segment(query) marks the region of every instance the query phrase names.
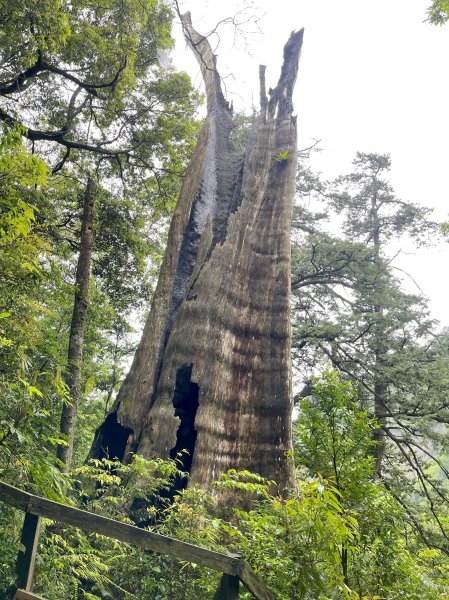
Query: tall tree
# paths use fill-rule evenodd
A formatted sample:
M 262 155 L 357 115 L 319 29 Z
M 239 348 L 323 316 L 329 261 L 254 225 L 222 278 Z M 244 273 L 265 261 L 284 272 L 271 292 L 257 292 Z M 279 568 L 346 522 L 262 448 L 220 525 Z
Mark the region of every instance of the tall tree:
M 373 389 L 374 415 L 381 427 L 374 431 L 377 447 L 376 471 L 381 476 L 388 412 L 388 378 L 385 372 L 389 362 L 390 345 L 396 332 L 391 327 L 391 320 L 386 313 L 390 309 L 387 288 L 391 289 L 389 269 L 385 263 L 386 257 L 386 245 L 392 238 L 408 234 L 414 238 L 415 242 L 435 232 L 436 224 L 428 220 L 429 210 L 410 203 L 405 203 L 397 197 L 385 177 L 392 164 L 388 155 L 358 153 L 353 163 L 356 168 L 352 174 L 339 178 L 336 183 L 337 189 L 332 195 L 331 201 L 337 210 L 345 213 L 344 229 L 347 237 L 364 242 L 372 251 L 372 259 L 373 269 L 371 285 L 366 289 L 367 293 L 361 299 L 371 314 L 371 346 L 374 359 L 373 368 Z
M 444 336 L 430 317 L 426 298 L 404 292 L 400 280 L 395 276 L 387 242 L 408 231 L 414 241 L 425 241 L 437 232 L 437 225 L 429 220 L 425 209 L 404 203 L 396 197 L 385 179 L 389 166 L 389 157 L 374 155 L 357 155 L 357 172 L 339 179 L 332 185 L 313 185 L 320 197 L 326 197 L 343 215 L 347 239 L 338 239 L 319 230 L 316 219 L 311 218 L 302 210 L 296 222 L 302 229 L 303 248 L 296 247 L 293 281 L 295 309 L 294 314 L 294 354 L 307 378 L 319 363 L 326 365 L 330 363 L 352 378 L 356 385 L 360 405 L 377 418 L 380 427 L 375 429 L 377 473 L 407 511 L 410 518 L 429 544 L 445 545 L 446 531 L 441 516 L 447 510 L 445 487 L 447 473 L 442 458 L 447 450 L 441 428 L 447 419 L 447 362 L 449 358 Z M 431 524 L 427 529 L 420 526 L 420 510 L 427 511 L 426 521 Z M 310 394 L 310 386 L 306 385 L 298 397 Z M 416 504 L 417 494 L 423 500 Z
M 311 260 L 312 272 L 318 285 L 325 286 L 324 292 L 333 297 L 332 301 L 345 307 L 343 320 L 334 318 L 334 328 L 322 327 L 322 341 L 331 343 L 328 355 L 335 365 L 358 376 L 364 388 L 372 396 L 373 413 L 381 427 L 374 432 L 377 443 L 377 471 L 380 476 L 388 425 L 388 417 L 391 412 L 389 390 L 394 384 L 391 372 L 392 352 L 399 351 L 398 338 L 407 346 L 412 329 L 419 338 L 431 333 L 431 322 L 426 320 L 422 302 L 418 297 L 404 294 L 392 274 L 390 261 L 387 255 L 390 240 L 408 234 L 417 242 L 427 240 L 436 230 L 436 224 L 430 221 L 428 210 L 400 200 L 395 194 L 385 177 L 390 167 L 390 158 L 384 155 L 358 153 L 354 161 L 355 171 L 349 175 L 340 177 L 323 192 L 332 207 L 343 216 L 343 229 L 349 242 L 338 242 L 322 235 L 309 238 L 314 246 L 314 254 Z M 313 281 L 303 271 L 295 279 L 295 287 L 308 286 Z M 353 352 L 359 342 L 362 352 Z M 418 342 L 416 336 L 412 343 Z
M 208 112 L 190 165 L 170 228 L 167 248 L 150 314 L 130 371 L 105 422 L 98 429 L 91 456 L 108 454 L 127 461 L 129 451 L 135 451 L 147 456 L 174 457 L 184 449 L 184 468 L 190 472 L 190 481 L 206 485 L 229 468 L 250 469 L 278 482 L 280 489 L 293 485 L 293 468 L 285 453 L 291 451 L 291 409 L 289 297 L 290 273 L 290 227 L 296 163 L 296 124 L 292 114 L 292 97 L 303 34 L 293 32 L 284 49 L 284 62 L 279 82 L 268 98 L 265 89 L 265 69 L 261 67 L 261 111 L 244 153 L 236 151 L 228 140 L 233 127 L 232 112 L 222 93 L 214 55 L 207 40 L 193 29 L 189 13 L 183 17 L 186 38 L 198 59 L 206 87 Z
M 63 469 L 69 469 L 72 463 L 73 447 L 77 412 L 80 401 L 81 383 L 81 371 L 88 306 L 89 286 L 91 274 L 91 264 L 94 239 L 94 231 L 96 184 L 93 178 L 89 176 L 86 187 L 82 218 L 80 247 L 75 276 L 75 296 L 70 331 L 68 351 L 68 370 L 67 383 L 69 390 L 68 401 L 64 404 L 61 415 L 60 433 L 67 437 L 67 444 L 58 446 L 58 457 L 63 464 Z

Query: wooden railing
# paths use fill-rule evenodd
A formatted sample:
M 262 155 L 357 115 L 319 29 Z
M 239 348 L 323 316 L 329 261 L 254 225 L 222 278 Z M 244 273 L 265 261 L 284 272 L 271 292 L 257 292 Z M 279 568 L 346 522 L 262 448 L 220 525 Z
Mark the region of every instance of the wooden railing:
M 194 563 L 223 573 L 219 587 L 214 596 L 214 600 L 238 600 L 240 582 L 252 593 L 257 600 L 276 600 L 273 594 L 258 577 L 243 558 L 234 554 L 225 554 L 206 549 L 92 513 L 49 500 L 23 491 L 0 481 L 0 500 L 26 513 L 21 536 L 21 546 L 16 563 L 17 585 L 14 600 L 45 600 L 32 593 L 35 561 L 40 533 L 41 521 L 43 517 L 87 531 L 93 532 L 184 561 Z

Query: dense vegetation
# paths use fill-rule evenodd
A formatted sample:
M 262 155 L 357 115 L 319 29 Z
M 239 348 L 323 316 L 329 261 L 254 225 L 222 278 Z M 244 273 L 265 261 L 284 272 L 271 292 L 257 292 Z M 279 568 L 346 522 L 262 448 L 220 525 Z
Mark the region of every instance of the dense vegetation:
M 1 2 L 0 76 L 0 346 L 0 479 L 40 494 L 218 550 L 241 552 L 280 598 L 428 600 L 449 598 L 449 535 L 447 438 L 449 377 L 449 335 L 430 317 L 425 297 L 404 292 L 390 253 L 391 241 L 407 234 L 414 243 L 429 244 L 441 231 L 427 210 L 398 199 L 388 181 L 389 155 L 356 154 L 354 172 L 327 183 L 319 179 L 301 156 L 293 231 L 292 316 L 297 410 L 294 457 L 299 485 L 283 498 L 271 496 L 271 483 L 250 472 L 224 473 L 211 490 L 186 489 L 170 503 L 166 498 L 183 461 L 146 461 L 137 455 L 125 466 L 111 459 L 84 464 L 95 429 L 112 402 L 135 344 L 134 332 L 151 296 L 163 250 L 166 231 L 198 128 L 194 115 L 199 99 L 186 76 L 161 65 L 160 55 L 171 47 L 171 9 L 164 1 L 123 2 L 91 0 Z M 36 590 L 47 598 L 154 598 L 159 600 L 211 598 L 219 576 L 205 570 L 47 521 L 37 563 Z M 80 353 L 75 361 L 68 351 L 73 328 L 85 189 L 90 178 L 95 180 L 94 242 L 87 280 L 87 314 Z M 0 504 L 0 597 L 14 584 L 14 565 L 18 549 L 22 515 Z M 61 413 L 75 405 L 78 410 L 73 432 L 61 431 Z M 428 20 L 443 24 L 449 11 L 445 2 L 433 2 Z M 245 509 L 222 505 L 219 490 L 238 494 Z M 72 435 L 75 442 L 70 466 L 61 459 Z M 234 138 L 238 143 L 245 134 L 245 117 Z M 73 386 L 73 370 L 79 369 L 79 384 Z M 340 234 L 328 223 L 340 223 Z

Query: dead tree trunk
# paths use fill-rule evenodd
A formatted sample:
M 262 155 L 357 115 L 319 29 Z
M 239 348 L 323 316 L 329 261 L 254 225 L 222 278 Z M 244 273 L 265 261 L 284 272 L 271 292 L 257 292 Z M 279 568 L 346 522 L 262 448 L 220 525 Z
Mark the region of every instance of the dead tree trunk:
M 278 85 L 266 96 L 264 67 L 260 70 L 261 92 L 261 111 L 244 152 L 236 152 L 229 139 L 233 128 L 232 111 L 222 93 L 214 55 L 207 40 L 192 28 L 190 14 L 185 14 L 183 21 L 187 41 L 197 56 L 206 87 L 208 113 L 186 176 L 170 229 L 167 248 L 152 306 L 133 364 L 110 413 L 97 431 L 90 455 L 98 457 L 107 454 L 126 461 L 129 452 L 137 452 L 146 457 L 172 457 L 185 448 L 184 468 L 190 472 L 190 482 L 206 485 L 230 468 L 250 470 L 277 481 L 280 490 L 293 485 L 293 467 L 287 455 L 291 450 L 291 421 L 292 401 L 290 347 L 290 231 L 295 180 L 297 148 L 296 120 L 292 115 L 292 93 L 297 74 L 303 32 L 293 32 L 285 47 L 283 67 Z
M 76 269 L 75 282 L 75 295 L 69 339 L 68 356 L 68 368 L 67 383 L 69 390 L 69 403 L 65 404 L 62 409 L 60 425 L 60 433 L 67 437 L 68 446 L 60 445 L 57 450 L 57 457 L 66 465 L 62 468 L 65 472 L 70 468 L 72 461 L 74 436 L 77 414 L 80 398 L 81 372 L 83 349 L 88 307 L 88 298 L 91 269 L 91 260 L 94 237 L 93 225 L 96 191 L 96 184 L 90 176 L 86 187 L 82 217 L 80 246 L 80 250 Z

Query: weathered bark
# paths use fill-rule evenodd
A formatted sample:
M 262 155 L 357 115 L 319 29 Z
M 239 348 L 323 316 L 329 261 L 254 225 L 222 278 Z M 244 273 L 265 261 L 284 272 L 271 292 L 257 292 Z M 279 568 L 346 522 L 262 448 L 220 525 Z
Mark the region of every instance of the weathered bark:
M 208 113 L 187 173 L 170 229 L 167 249 L 149 317 L 131 369 L 105 422 L 99 427 L 91 452 L 91 456 L 114 455 L 126 461 L 128 451 L 136 451 L 146 457 L 172 457 L 185 448 L 184 466 L 190 473 L 190 482 L 206 485 L 230 468 L 250 470 L 277 481 L 280 490 L 293 485 L 293 466 L 286 456 L 291 450 L 291 413 L 292 407 L 290 345 L 290 231 L 296 167 L 296 120 L 292 116 L 292 92 L 296 77 L 303 32 L 293 32 L 285 47 L 283 67 L 278 85 L 266 96 L 263 69 L 261 73 L 261 112 L 245 152 L 236 152 L 229 140 L 233 126 L 232 111 L 222 94 L 215 58 L 208 42 L 193 29 L 188 14 L 183 17 L 186 39 L 197 56 L 206 86 Z
M 75 295 L 69 339 L 68 356 L 67 383 L 69 390 L 69 403 L 65 404 L 62 409 L 60 425 L 60 432 L 67 437 L 68 446 L 60 445 L 57 450 L 57 456 L 64 465 L 61 469 L 65 471 L 70 468 L 72 461 L 74 436 L 77 414 L 80 398 L 81 372 L 85 330 L 87 318 L 89 285 L 91 270 L 91 259 L 94 240 L 94 230 L 93 226 L 96 194 L 96 184 L 90 176 L 86 187 L 82 217 L 80 248 L 75 277 Z

